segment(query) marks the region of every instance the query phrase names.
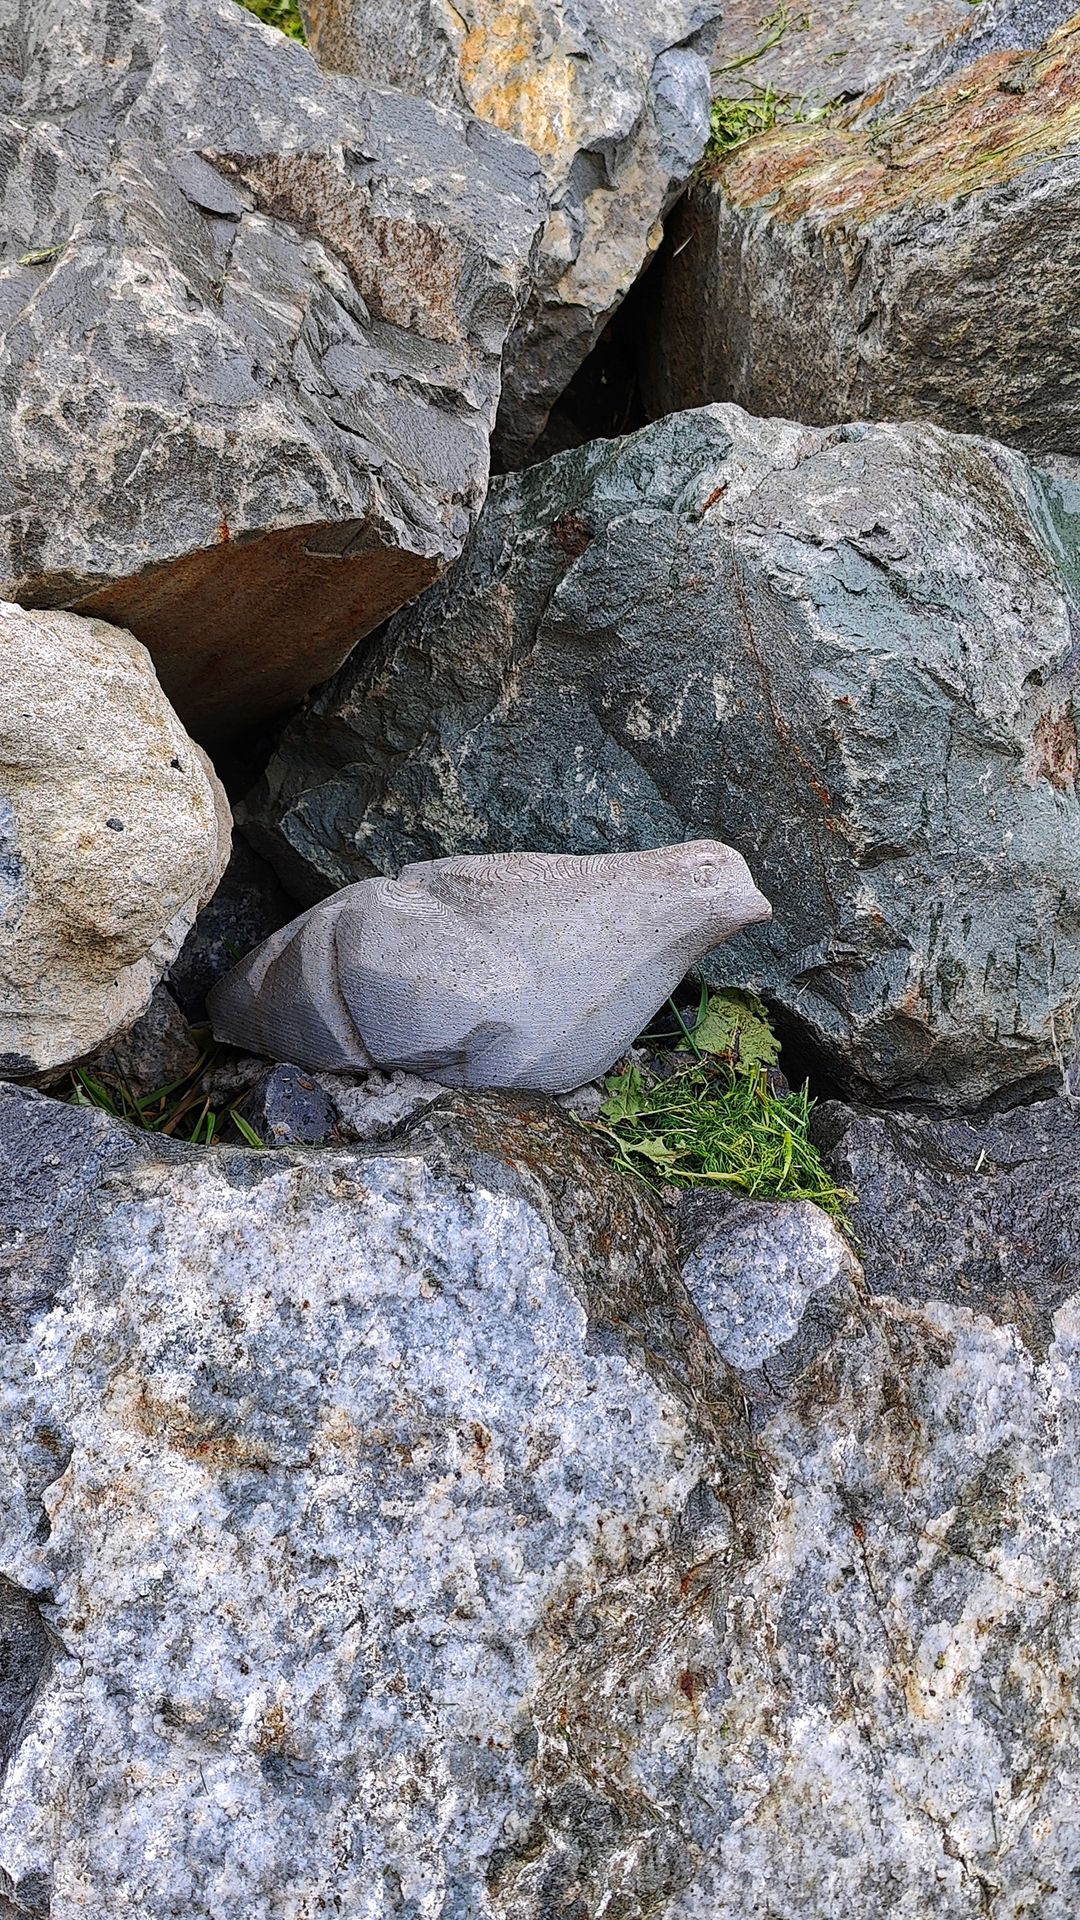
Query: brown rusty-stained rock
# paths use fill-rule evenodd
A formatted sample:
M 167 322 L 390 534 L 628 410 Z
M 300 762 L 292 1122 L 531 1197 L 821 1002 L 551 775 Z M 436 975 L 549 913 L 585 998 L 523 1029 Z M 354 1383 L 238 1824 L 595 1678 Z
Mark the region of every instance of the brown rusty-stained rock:
M 648 8 L 632 0 L 512 0 L 481 0 L 464 11 L 443 0 L 302 0 L 309 40 L 323 66 L 465 108 L 532 148 L 542 163 L 552 198 L 534 292 L 509 343 L 495 446 L 506 461 L 518 465 L 545 423 L 548 411 L 594 343 L 601 327 L 660 244 L 665 214 L 703 152 L 708 132 L 709 62 L 721 10 L 715 0 L 660 0 Z
M 778 127 L 738 148 L 695 186 L 680 213 L 659 299 L 660 317 L 646 372 L 650 404 L 656 413 L 724 397 L 761 412 L 821 423 L 839 419 L 929 417 L 952 429 L 983 432 L 1033 450 L 1080 451 L 1080 310 L 1074 295 L 1080 270 L 1080 14 L 1075 15 L 1033 52 L 996 47 L 897 111 Z
M 57 33 L 46 0 L 29 0 L 0 32 L 0 83 L 11 126 L 0 169 L 0 398 L 7 426 L 0 458 L 0 592 L 24 604 L 89 611 L 132 630 L 148 647 L 180 715 L 204 736 L 237 730 L 291 703 L 334 668 L 358 639 L 425 588 L 457 553 L 484 495 L 504 342 L 524 294 L 546 200 L 538 163 L 521 145 L 458 113 L 321 74 L 310 54 L 230 1 L 75 0 Z

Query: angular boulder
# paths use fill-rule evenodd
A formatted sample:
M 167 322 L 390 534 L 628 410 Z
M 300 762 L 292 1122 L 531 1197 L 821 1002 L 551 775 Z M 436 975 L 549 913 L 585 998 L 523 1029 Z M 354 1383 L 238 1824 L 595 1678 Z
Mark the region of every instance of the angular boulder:
M 231 814 L 208 757 L 188 736 L 160 690 L 148 653 L 130 634 L 98 620 L 59 612 L 41 614 L 0 602 L 0 1073 L 20 1078 L 52 1070 L 92 1053 L 137 1020 L 223 872 L 229 857 Z
M 484 495 L 504 340 L 528 285 L 530 252 L 547 204 L 534 156 L 493 129 L 413 99 L 322 76 L 310 54 L 230 0 L 134 0 L 125 8 L 75 0 L 57 33 L 47 0 L 29 0 L 0 34 L 0 88 L 10 120 L 3 182 L 4 256 L 0 264 L 0 397 L 7 426 L 0 458 L 0 592 L 25 604 L 89 611 L 131 628 L 153 653 L 164 686 L 187 724 L 206 737 L 251 726 L 327 675 L 361 636 L 424 588 L 457 553 Z
M 1074 1434 L 1080 1411 L 1080 1315 L 1063 1303 L 1045 1360 L 1006 1328 L 957 1305 L 862 1298 L 808 1362 L 747 1450 L 737 1391 L 679 1281 L 670 1241 L 638 1189 L 596 1164 L 573 1125 L 524 1102 L 448 1099 L 404 1138 L 375 1153 L 201 1151 L 126 1132 L 107 1119 L 11 1087 L 0 1089 L 0 1253 L 5 1472 L 0 1479 L 0 1648 L 19 1665 L 0 1674 L 0 1896 L 14 1915 L 283 1920 L 303 1909 L 506 1916 L 613 1913 L 735 1920 L 767 1906 L 784 1920 L 1020 1914 L 1037 1891 L 1040 1920 L 1072 1920 L 1080 1759 L 1070 1692 L 1078 1633 Z
M 1025 449 L 1080 454 L 1080 225 L 1074 217 L 1080 182 L 1080 14 L 1076 14 L 1036 51 L 991 50 L 914 99 L 865 120 L 783 125 L 739 147 L 694 185 L 675 221 L 646 354 L 645 397 L 653 415 L 714 400 L 733 400 L 756 412 L 818 423 L 866 418 L 931 419 L 953 430 L 986 433 Z
M 521 464 L 557 399 L 597 338 L 603 325 L 662 241 L 664 217 L 704 151 L 709 129 L 709 61 L 722 13 L 716 0 L 662 0 L 652 7 L 574 0 L 480 0 L 464 14 L 445 0 L 302 0 L 309 41 L 323 66 L 467 109 L 519 139 L 539 156 L 552 198 L 533 293 L 508 346 L 495 446 L 505 463 Z
M 620 442 L 595 444 L 498 483 L 462 563 L 420 606 L 398 617 L 369 656 L 350 664 L 289 727 L 245 816 L 291 887 L 311 897 L 373 872 L 440 855 L 531 848 L 582 853 L 716 835 L 737 846 L 774 909 L 772 924 L 739 937 L 707 963 L 711 979 L 755 987 L 841 1086 L 954 1107 L 974 1106 L 1000 1090 L 1059 1084 L 1080 1003 L 1080 802 L 1077 795 L 1075 607 L 1067 591 L 1080 555 L 1080 491 L 1062 463 L 1046 474 L 1006 450 L 914 424 L 805 429 L 719 407 L 671 417 Z
M 755 1497 L 738 1392 L 686 1296 L 670 1241 L 646 1198 L 595 1159 L 577 1128 L 554 1112 L 486 1103 L 448 1108 L 385 1153 L 201 1152 L 125 1132 L 101 1116 L 0 1087 L 0 1193 L 9 1225 L 2 1330 L 6 1457 L 0 1492 L 0 1572 L 38 1605 L 59 1654 L 28 1710 L 19 1703 L 0 1798 L 0 1886 L 51 1889 L 53 1920 L 69 1920 L 82 1901 L 116 1914 L 115 1888 L 149 1920 L 203 1908 L 226 1920 L 285 1914 L 313 1898 L 358 1910 L 376 1887 L 423 1907 L 483 1915 L 500 1909 L 491 1888 L 542 1873 L 581 1881 L 598 1900 L 609 1884 L 672 1891 L 693 1876 L 690 1837 L 634 1785 L 634 1747 L 620 1754 L 606 1684 L 625 1658 L 646 1665 L 659 1714 L 633 1743 L 646 1766 L 690 1765 L 696 1736 L 679 1678 L 698 1633 L 678 1581 L 732 1531 L 721 1493 L 745 1509 Z

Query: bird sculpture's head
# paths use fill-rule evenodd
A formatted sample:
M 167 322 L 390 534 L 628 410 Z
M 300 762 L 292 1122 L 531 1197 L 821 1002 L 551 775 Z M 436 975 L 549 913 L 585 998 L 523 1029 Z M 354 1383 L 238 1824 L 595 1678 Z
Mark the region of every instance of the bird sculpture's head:
M 734 849 L 719 841 L 703 839 L 664 847 L 629 856 L 612 856 L 635 864 L 626 874 L 627 883 L 638 890 L 641 919 L 645 922 L 655 914 L 657 925 L 669 924 L 673 935 L 693 939 L 703 954 L 744 929 L 771 920 L 772 906 L 755 884 L 744 858 Z

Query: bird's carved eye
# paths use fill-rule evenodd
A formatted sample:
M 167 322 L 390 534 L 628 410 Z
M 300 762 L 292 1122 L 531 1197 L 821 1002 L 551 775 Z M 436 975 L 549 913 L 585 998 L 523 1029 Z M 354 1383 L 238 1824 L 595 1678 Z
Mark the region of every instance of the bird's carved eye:
M 692 881 L 695 886 L 703 888 L 713 887 L 719 880 L 721 875 L 721 867 L 717 861 L 709 859 L 703 859 L 694 866 L 692 873 Z

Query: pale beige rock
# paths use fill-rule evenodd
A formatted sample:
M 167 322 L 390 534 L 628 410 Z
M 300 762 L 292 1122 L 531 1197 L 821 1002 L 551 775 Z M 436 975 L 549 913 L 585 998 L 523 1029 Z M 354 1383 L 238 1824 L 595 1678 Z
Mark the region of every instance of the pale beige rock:
M 20 1078 L 58 1068 L 95 1050 L 136 1020 L 224 871 L 230 847 L 231 811 L 210 762 L 184 731 L 157 682 L 149 654 L 133 636 L 100 620 L 59 612 L 30 612 L 0 600 L 0 1072 Z

